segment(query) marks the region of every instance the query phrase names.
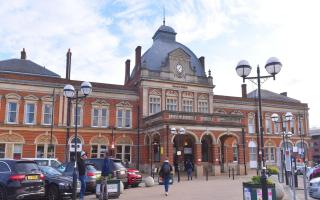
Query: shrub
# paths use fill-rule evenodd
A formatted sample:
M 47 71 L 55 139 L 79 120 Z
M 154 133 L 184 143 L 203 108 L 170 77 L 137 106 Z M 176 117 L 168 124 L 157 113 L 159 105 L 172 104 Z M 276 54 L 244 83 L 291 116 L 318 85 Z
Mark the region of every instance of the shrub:
M 268 166 L 267 171 L 267 173 L 272 174 L 277 174 L 275 175 L 279 174 L 279 171 L 277 167 L 275 166 Z
M 259 176 L 254 176 L 250 179 L 252 180 L 248 183 L 255 184 L 261 184 L 261 177 Z M 271 180 L 267 179 L 267 184 L 273 184 L 273 182 Z

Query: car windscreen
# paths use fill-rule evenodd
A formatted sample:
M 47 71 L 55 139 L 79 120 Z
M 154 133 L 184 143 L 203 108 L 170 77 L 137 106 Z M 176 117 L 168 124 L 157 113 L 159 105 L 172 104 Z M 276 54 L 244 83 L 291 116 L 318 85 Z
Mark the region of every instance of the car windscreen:
M 40 173 L 40 170 L 37 164 L 33 162 L 17 162 L 15 165 L 15 171 L 18 173 L 23 174 Z
M 40 166 L 48 166 L 49 165 L 48 160 L 35 160 L 36 163 Z
M 61 164 L 61 163 L 55 160 L 51 160 L 51 166 L 55 168 L 59 167 Z
M 114 162 L 114 166 L 116 170 L 123 169 L 125 169 L 124 165 L 119 161 L 120 162 L 114 161 L 112 162 Z
M 59 171 L 51 167 L 44 166 L 40 166 L 41 171 L 46 175 L 57 176 L 62 175 Z

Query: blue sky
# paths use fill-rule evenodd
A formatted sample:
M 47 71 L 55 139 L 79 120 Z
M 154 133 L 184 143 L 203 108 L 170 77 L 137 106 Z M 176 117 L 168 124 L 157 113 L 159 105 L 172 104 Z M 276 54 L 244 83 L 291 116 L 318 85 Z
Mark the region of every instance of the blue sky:
M 152 36 L 162 23 L 164 6 L 166 11 L 166 24 L 174 28 L 177 33 L 177 41 L 183 43 L 193 51 L 198 57 L 205 56 L 206 60 L 206 70 L 211 69 L 215 86 L 215 94 L 235 96 L 240 96 L 242 80 L 236 74 L 235 67 L 240 60 L 245 59 L 253 66 L 252 76 L 256 70 L 257 65 L 261 66 L 262 74 L 266 74 L 264 67 L 267 58 L 277 56 L 283 64 L 283 68 L 275 80 L 270 79 L 263 84 L 263 88 L 279 93 L 288 91 L 288 96 L 309 104 L 310 110 L 310 127 L 320 127 L 318 118 L 320 111 L 320 106 L 318 102 L 319 94 L 314 89 L 318 75 L 318 63 L 320 40 L 320 29 L 318 24 L 320 1 L 314 0 L 297 1 L 287 0 L 257 0 L 172 0 L 168 1 L 160 0 L 117 0 L 113 1 L 105 0 L 57 0 L 53 1 L 33 0 L 0 0 L 0 59 L 19 58 L 22 48 L 26 48 L 27 58 L 65 77 L 65 56 L 69 47 L 72 52 L 72 68 L 71 79 L 119 84 L 123 84 L 124 76 L 124 63 L 127 58 L 134 64 L 134 50 L 136 46 L 141 45 L 143 54 L 152 44 Z M 256 85 L 247 82 L 249 91 L 256 89 Z

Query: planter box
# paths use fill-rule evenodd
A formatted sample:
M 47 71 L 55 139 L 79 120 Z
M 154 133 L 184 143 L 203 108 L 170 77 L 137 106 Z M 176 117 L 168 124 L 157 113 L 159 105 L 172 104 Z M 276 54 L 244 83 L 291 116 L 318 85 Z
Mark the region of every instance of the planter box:
M 116 179 L 117 180 L 109 180 L 107 181 L 108 193 L 109 198 L 119 198 L 120 194 L 120 180 Z M 96 190 L 96 196 L 99 200 L 100 194 L 100 189 L 101 181 L 99 181 L 101 180 L 97 181 Z
M 255 184 L 247 183 L 243 182 L 243 200 L 262 200 L 262 188 L 261 184 Z M 268 200 L 276 200 L 276 197 L 275 184 L 269 184 L 267 185 L 268 191 Z

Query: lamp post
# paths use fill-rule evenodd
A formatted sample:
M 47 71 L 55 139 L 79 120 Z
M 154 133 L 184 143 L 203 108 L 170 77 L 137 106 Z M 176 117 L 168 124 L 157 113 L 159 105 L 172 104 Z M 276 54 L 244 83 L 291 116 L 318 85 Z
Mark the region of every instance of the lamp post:
M 180 155 L 183 153 L 180 150 L 180 138 L 181 136 L 179 135 L 183 135 L 185 134 L 185 130 L 184 128 L 180 128 L 178 132 L 177 132 L 176 128 L 172 127 L 174 128 L 171 128 L 171 134 L 176 135 L 177 135 L 177 149 L 176 153 L 178 161 L 177 173 L 178 175 L 178 182 L 180 182 Z
M 279 120 L 279 115 L 275 113 L 271 115 L 271 120 L 276 124 L 281 123 L 281 124 L 289 122 L 293 119 L 293 116 L 291 112 L 287 112 L 285 116 L 285 119 L 287 120 Z M 282 129 L 283 145 L 282 152 L 283 150 L 283 156 L 285 159 L 285 151 L 287 150 L 286 148 L 286 144 L 285 140 L 286 130 L 283 130 L 283 126 L 282 124 Z M 282 163 L 283 168 L 285 171 L 285 177 L 286 185 L 288 185 L 288 179 L 287 172 L 285 164 L 285 160 L 283 160 L 283 165 Z M 284 182 L 283 179 L 283 169 L 282 172 L 282 182 Z
M 115 127 L 111 127 L 112 132 L 112 136 L 111 151 L 111 156 L 114 157 L 115 157 L 115 146 L 114 133 Z
M 261 149 L 262 154 L 261 157 L 261 161 L 258 155 L 258 168 L 259 166 L 261 170 L 262 168 L 261 174 L 262 192 L 263 200 L 267 200 L 268 198 L 268 194 L 266 180 L 265 168 L 264 153 L 264 148 L 263 129 L 262 122 L 261 89 L 261 78 L 268 78 L 272 77 L 275 81 L 275 75 L 279 73 L 281 69 L 282 65 L 280 61 L 276 58 L 272 57 L 267 60 L 265 67 L 266 71 L 271 75 L 263 76 L 260 75 L 260 69 L 258 64 L 257 69 L 257 76 L 249 77 L 248 76 L 250 73 L 252 68 L 246 60 L 243 60 L 239 62 L 236 68 L 236 71 L 239 76 L 243 78 L 243 83 L 247 79 L 254 80 L 252 79 L 257 79 L 258 90 L 259 120 L 259 126 Z M 259 142 L 258 143 L 258 153 L 259 151 Z M 257 141 L 259 141 L 258 135 L 257 136 Z M 262 160 L 262 164 L 261 166 L 261 162 Z
M 75 114 L 75 160 L 73 172 L 73 190 L 72 199 L 75 200 L 76 200 L 77 191 L 76 193 L 77 187 L 77 175 L 76 171 L 77 163 L 77 143 L 78 135 L 77 137 L 78 121 L 78 101 L 86 97 L 91 93 L 92 89 L 92 87 L 90 83 L 85 81 L 81 85 L 81 91 L 83 94 L 83 96 L 79 96 L 78 94 L 78 90 L 73 87 L 73 86 L 69 84 L 64 86 L 64 96 L 68 98 L 68 102 L 69 104 L 69 100 L 71 104 L 71 100 L 75 100 L 76 105 Z M 69 118 L 67 121 L 67 123 L 68 121 L 70 126 L 70 109 L 68 106 L 67 115 Z

